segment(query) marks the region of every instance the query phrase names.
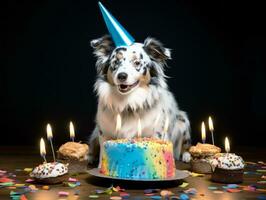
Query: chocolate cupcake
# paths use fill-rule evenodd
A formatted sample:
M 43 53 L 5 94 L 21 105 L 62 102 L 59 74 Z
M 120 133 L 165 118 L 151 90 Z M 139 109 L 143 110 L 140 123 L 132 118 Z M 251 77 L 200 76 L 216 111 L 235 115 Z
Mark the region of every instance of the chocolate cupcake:
M 34 170 L 30 173 L 30 177 L 34 179 L 36 182 L 46 184 L 54 184 L 61 183 L 68 180 L 68 165 L 57 162 L 53 162 L 51 163 L 44 163 L 34 168 Z
M 211 180 L 215 182 L 226 183 L 239 183 L 243 182 L 243 176 L 244 162 L 242 158 L 242 157 L 235 155 L 237 154 L 229 153 L 218 153 L 220 154 L 216 154 L 210 162 L 211 164 L 214 168 L 214 172 L 212 173 Z
M 60 162 L 67 163 L 69 164 L 68 169 L 69 169 L 69 173 L 83 173 L 87 171 L 88 160 L 88 156 L 89 148 L 87 144 L 83 144 L 75 142 L 68 142 L 61 146 L 57 152 L 58 160 L 59 158 Z
M 212 173 L 212 167 L 210 163 L 210 161 L 214 155 L 221 152 L 221 149 L 215 145 L 198 143 L 197 144 L 196 146 L 191 146 L 189 150 L 192 156 L 191 167 L 193 172 L 208 174 L 208 173 Z

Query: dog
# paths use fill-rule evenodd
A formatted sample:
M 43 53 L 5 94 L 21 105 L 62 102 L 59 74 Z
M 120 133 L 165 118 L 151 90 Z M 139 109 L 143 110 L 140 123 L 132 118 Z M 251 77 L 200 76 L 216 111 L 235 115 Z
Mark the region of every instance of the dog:
M 174 149 L 174 156 L 176 160 L 181 160 L 185 162 L 190 162 L 191 156 L 187 150 L 190 145 L 190 123 L 185 112 L 180 111 L 173 95 L 168 89 L 166 81 L 167 77 L 164 72 L 167 60 L 171 58 L 171 54 L 169 49 L 164 47 L 161 42 L 153 38 L 148 37 L 143 43 L 134 43 L 129 46 L 125 46 L 115 47 L 110 36 L 107 35 L 91 41 L 91 45 L 94 51 L 96 58 L 97 79 L 94 86 L 95 91 L 98 97 L 98 108 L 96 116 L 96 126 L 89 140 L 90 148 L 89 159 L 91 163 L 97 159 L 97 153 L 100 147 L 100 156 L 99 161 L 101 162 L 103 143 L 105 140 L 121 138 L 133 138 L 137 136 L 138 119 L 141 119 L 141 128 L 142 137 L 148 137 L 164 139 L 172 142 Z M 120 131 L 116 131 L 116 125 L 117 113 L 122 117 L 122 123 Z M 167 121 L 169 125 L 166 134 L 164 128 Z

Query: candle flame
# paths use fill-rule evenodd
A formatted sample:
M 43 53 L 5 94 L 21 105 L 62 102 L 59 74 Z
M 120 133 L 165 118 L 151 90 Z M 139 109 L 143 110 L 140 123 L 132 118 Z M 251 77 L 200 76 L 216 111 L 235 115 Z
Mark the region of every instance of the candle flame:
M 75 138 L 75 132 L 73 123 L 70 121 L 69 127 L 70 131 L 70 138 L 72 138 L 70 139 Z
M 206 137 L 206 133 L 205 124 L 206 123 L 202 122 L 201 127 L 201 134 L 203 143 L 205 143 Z
M 139 117 L 138 122 L 138 130 L 137 135 L 140 139 L 141 135 L 141 128 L 142 130 L 141 126 L 141 122 Z
M 120 131 L 122 122 L 121 117 L 121 115 L 119 114 L 117 114 L 116 123 L 116 133 L 118 133 Z
M 228 137 L 225 137 L 225 150 L 228 154 L 230 151 L 230 145 Z
M 45 156 L 46 154 L 45 144 L 43 138 L 41 138 L 40 143 L 40 154 L 41 156 Z
M 169 126 L 169 117 L 167 116 L 165 120 L 164 129 L 164 133 L 166 134 L 168 130 Z
M 209 126 L 209 130 L 212 131 L 214 130 L 213 123 L 211 116 L 209 116 L 208 120 Z
M 48 123 L 46 128 L 47 134 L 47 138 L 49 139 L 53 138 L 52 129 L 50 124 Z

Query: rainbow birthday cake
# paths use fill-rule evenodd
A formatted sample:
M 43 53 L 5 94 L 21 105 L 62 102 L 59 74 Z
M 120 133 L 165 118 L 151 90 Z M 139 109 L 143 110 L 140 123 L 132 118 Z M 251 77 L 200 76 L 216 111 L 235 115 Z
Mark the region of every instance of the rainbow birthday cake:
M 162 179 L 171 178 L 175 176 L 175 164 L 173 154 L 173 146 L 171 142 L 161 140 L 157 139 L 147 138 L 137 138 L 133 139 L 125 139 L 111 140 L 104 142 L 103 149 L 102 163 L 100 171 L 103 174 L 109 176 L 127 179 Z

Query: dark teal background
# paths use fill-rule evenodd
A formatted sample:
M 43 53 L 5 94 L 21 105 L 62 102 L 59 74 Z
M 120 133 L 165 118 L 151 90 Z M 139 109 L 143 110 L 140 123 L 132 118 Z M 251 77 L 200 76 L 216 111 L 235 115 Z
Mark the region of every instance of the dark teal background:
M 198 1 L 194 0 L 182 1 L 120 1 L 101 1 L 106 7 L 135 38 L 138 42 L 143 42 L 146 37 L 151 36 L 159 39 L 168 47 L 172 49 L 172 59 L 169 64 L 166 74 L 171 77 L 168 81 L 170 89 L 175 95 L 181 108 L 187 112 L 191 121 L 193 142 L 197 142 L 200 134 L 200 124 L 202 120 L 206 121 L 209 114 L 214 116 L 216 142 L 222 145 L 224 136 L 228 135 L 233 145 L 265 146 L 266 89 L 265 50 L 265 12 L 262 5 L 251 1 L 247 3 L 234 1 Z M 1 95 L 0 102 L 0 129 L 1 135 L 0 144 L 28 145 L 38 145 L 40 136 L 45 136 L 45 129 L 46 123 L 50 122 L 54 129 L 55 144 L 60 144 L 68 139 L 68 123 L 70 119 L 75 123 L 77 139 L 86 140 L 93 129 L 97 102 L 93 89 L 96 73 L 94 66 L 95 62 L 89 43 L 90 40 L 108 33 L 103 21 L 96 1 L 85 0 L 43 1 L 19 1 L 9 0 L 7 7 L 2 7 L 1 43 L 3 65 L 1 65 L 0 78 Z M 206 140 L 211 141 L 208 134 Z

